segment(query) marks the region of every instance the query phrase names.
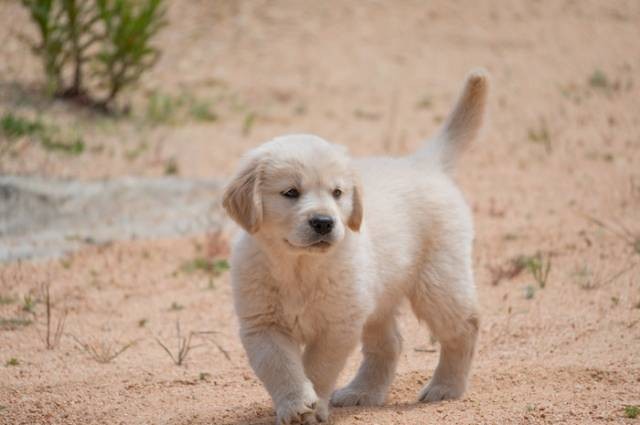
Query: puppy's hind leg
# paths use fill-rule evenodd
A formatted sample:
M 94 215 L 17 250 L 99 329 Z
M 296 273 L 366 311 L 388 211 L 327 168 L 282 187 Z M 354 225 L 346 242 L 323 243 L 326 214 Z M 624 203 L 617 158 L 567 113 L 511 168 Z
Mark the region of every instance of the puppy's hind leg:
M 453 270 L 445 264 L 439 268 L 431 265 L 427 267 L 416 286 L 410 299 L 413 310 L 419 319 L 426 321 L 434 335 L 441 345 L 439 362 L 432 378 L 419 394 L 419 401 L 428 402 L 458 398 L 464 393 L 473 357 L 479 324 L 473 281 L 470 265 L 462 272 Z
M 398 358 L 401 351 L 401 337 L 396 325 L 395 312 L 380 316 L 375 316 L 366 323 L 363 330 L 362 343 L 363 360 L 356 376 L 347 386 L 335 392 L 330 400 L 333 406 L 373 405 L 380 405 L 384 403 L 389 388 L 394 378 Z

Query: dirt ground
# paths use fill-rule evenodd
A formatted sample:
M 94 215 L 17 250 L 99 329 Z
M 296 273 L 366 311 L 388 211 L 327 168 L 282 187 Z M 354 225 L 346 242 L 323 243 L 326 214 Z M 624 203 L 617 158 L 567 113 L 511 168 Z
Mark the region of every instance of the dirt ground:
M 482 311 L 481 335 L 468 392 L 461 400 L 428 405 L 414 403 L 419 389 L 429 379 L 437 362 L 437 346 L 407 310 L 401 319 L 405 347 L 389 400 L 384 407 L 333 409 L 333 424 L 518 423 L 635 423 L 628 406 L 640 405 L 640 5 L 637 1 L 360 1 L 173 1 L 169 9 L 169 25 L 160 36 L 163 58 L 128 101 L 133 104 L 131 117 L 105 118 L 41 96 L 41 69 L 16 35 L 31 30 L 18 1 L 5 0 L 0 8 L 0 110 L 35 116 L 80 132 L 88 145 L 84 154 L 69 157 L 26 141 L 17 141 L 12 154 L 0 157 L 0 173 L 93 179 L 130 175 L 160 175 L 169 171 L 193 178 L 225 178 L 243 152 L 273 136 L 293 132 L 311 132 L 348 146 L 353 154 L 403 154 L 414 149 L 439 126 L 469 68 L 482 65 L 493 75 L 490 127 L 459 164 L 457 178 L 476 214 L 475 270 Z M 123 242 L 85 249 L 59 260 L 0 264 L 0 424 L 270 424 L 275 419 L 269 398 L 250 369 L 238 339 L 227 274 L 189 266 L 195 258 L 227 255 L 213 237 Z M 63 337 L 54 351 L 44 349 L 45 307 L 39 287 L 50 282 L 54 321 L 68 309 Z M 177 351 L 175 322 L 179 319 L 182 332 L 213 332 L 195 335 L 184 365 L 177 367 L 155 338 Z M 543 285 L 528 269 L 518 270 L 514 258 L 538 254 L 552 269 Z M 184 112 L 185 100 L 208 103 L 218 117 L 212 122 Z M 81 344 L 112 352 L 134 343 L 109 363 L 98 363 Z M 147 101 L 161 95 L 177 112 L 159 118 Z M 355 372 L 360 355 L 355 352 L 340 379 L 343 384 Z

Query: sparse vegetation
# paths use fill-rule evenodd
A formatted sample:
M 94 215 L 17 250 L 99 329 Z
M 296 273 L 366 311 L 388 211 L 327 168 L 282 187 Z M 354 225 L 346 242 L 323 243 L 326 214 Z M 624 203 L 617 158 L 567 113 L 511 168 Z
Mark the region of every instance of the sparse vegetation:
M 149 122 L 157 124 L 169 124 L 173 125 L 190 120 L 206 122 L 212 122 L 217 120 L 218 116 L 213 109 L 212 103 L 206 100 L 195 97 L 188 93 L 184 93 L 178 96 L 174 96 L 154 90 L 149 97 L 146 113 L 146 118 Z
M 183 264 L 180 269 L 183 272 L 188 273 L 192 273 L 198 271 L 203 272 L 209 274 L 214 277 L 221 275 L 225 271 L 229 270 L 229 262 L 225 259 L 209 259 L 201 257 L 198 257 Z
M 610 87 L 610 83 L 605 73 L 601 69 L 596 69 L 589 78 L 589 85 L 594 88 L 602 89 L 606 89 Z
M 525 269 L 531 273 L 541 289 L 545 288 L 551 268 L 551 255 L 543 255 L 540 251 L 533 256 L 525 255 L 521 255 L 511 259 L 503 266 L 493 267 L 489 267 L 492 277 L 492 283 L 494 286 L 500 283 L 504 279 L 512 279 L 521 274 Z
M 28 326 L 32 324 L 32 320 L 28 319 L 20 318 L 0 318 L 0 330 L 15 330 L 22 327 Z
M 541 144 L 544 148 L 547 154 L 550 154 L 552 150 L 550 133 L 546 123 L 543 119 L 538 128 L 530 128 L 527 134 L 530 141 L 534 143 Z
M 57 139 L 45 134 L 41 139 L 42 146 L 47 150 L 56 151 L 72 155 L 79 155 L 84 151 L 85 147 L 84 141 L 78 136 L 75 137 L 70 140 L 63 141 L 59 139 Z
M 250 134 L 255 122 L 257 116 L 254 112 L 250 112 L 245 115 L 244 121 L 243 119 L 242 134 L 244 137 L 248 137 Z
M 200 331 L 196 332 L 192 331 L 185 336 L 182 335 L 179 321 L 177 319 L 176 324 L 176 335 L 177 345 L 175 354 L 168 348 L 166 344 L 156 337 L 156 341 L 169 356 L 175 365 L 179 366 L 183 365 L 191 351 L 192 350 L 201 346 L 203 344 L 196 345 L 192 345 L 193 339 L 194 337 L 199 336 L 215 334 L 215 331 Z M 212 341 L 227 360 L 230 360 L 229 353 L 221 346 L 217 342 Z
M 36 300 L 31 294 L 27 294 L 23 296 L 22 305 L 22 310 L 25 312 L 30 313 L 34 313 L 35 308 Z
M 131 341 L 118 347 L 112 343 L 103 341 L 85 342 L 72 335 L 71 336 L 76 342 L 82 350 L 86 352 L 92 359 L 101 364 L 107 364 L 114 360 L 128 349 L 135 345 L 136 341 Z
M 156 341 L 164 350 L 170 357 L 173 362 L 178 366 L 180 366 L 184 363 L 192 349 L 199 347 L 200 346 L 191 346 L 192 339 L 195 334 L 194 332 L 190 332 L 186 337 L 181 335 L 180 322 L 176 320 L 176 327 L 177 349 L 175 356 L 171 351 L 160 339 L 156 337 Z
M 71 155 L 77 155 L 82 153 L 85 148 L 85 144 L 82 138 L 76 134 L 64 134 L 58 127 L 51 125 L 45 123 L 39 119 L 30 119 L 18 116 L 10 112 L 4 114 L 0 120 L 0 124 L 2 129 L 2 133 L 10 140 L 22 137 L 29 137 L 33 140 L 38 142 L 45 150 L 54 151 Z
M 42 290 L 45 307 L 46 329 L 45 338 L 44 336 L 45 347 L 49 350 L 55 349 L 59 343 L 63 333 L 67 314 L 66 310 L 62 312 L 55 324 L 54 328 L 52 329 L 53 322 L 52 317 L 52 303 L 50 293 L 50 283 L 48 282 L 43 285 Z
M 44 124 L 38 119 L 32 120 L 17 116 L 10 112 L 8 113 L 4 113 L 0 121 L 0 125 L 4 136 L 11 139 L 38 134 L 44 130 Z
M 148 120 L 154 123 L 171 123 L 174 119 L 177 109 L 179 105 L 179 101 L 168 95 L 154 91 L 149 97 L 147 108 L 146 116 Z
M 191 105 L 189 111 L 192 118 L 198 121 L 207 121 L 211 122 L 216 121 L 218 117 L 216 113 L 212 111 L 210 103 L 200 100 L 194 100 Z
M 133 161 L 139 157 L 142 153 L 148 149 L 149 145 L 144 141 L 140 143 L 134 148 L 126 151 L 125 154 L 126 159 Z
M 640 413 L 640 407 L 636 405 L 627 405 L 629 406 L 625 406 L 624 411 L 625 416 L 628 418 L 633 419 L 637 418 Z
M 177 175 L 179 172 L 179 167 L 177 162 L 174 158 L 170 158 L 165 164 L 164 174 L 169 176 L 170 175 Z
M 138 327 L 143 328 L 141 327 L 145 327 L 148 321 L 146 318 L 141 318 L 143 319 L 138 320 Z
M 545 256 L 539 252 L 532 256 L 523 256 L 517 260 L 522 262 L 527 270 L 531 273 L 541 289 L 545 288 L 551 268 L 551 258 L 549 254 Z
M 18 359 L 14 357 L 12 357 L 6 361 L 5 365 L 8 366 L 18 366 L 20 363 Z

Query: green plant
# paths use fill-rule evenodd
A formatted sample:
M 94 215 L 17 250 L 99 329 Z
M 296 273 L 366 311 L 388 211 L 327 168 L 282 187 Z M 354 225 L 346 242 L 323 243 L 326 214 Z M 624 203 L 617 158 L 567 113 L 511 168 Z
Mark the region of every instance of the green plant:
M 138 81 L 143 72 L 152 67 L 156 62 L 159 56 L 159 51 L 151 45 L 151 39 L 165 24 L 162 0 L 147 0 L 143 2 L 134 2 L 130 0 L 95 0 L 99 17 L 105 29 L 105 34 L 101 50 L 97 55 L 98 69 L 97 74 L 108 88 L 108 93 L 104 102 L 109 103 L 115 98 L 122 88 Z
M 143 141 L 134 148 L 126 151 L 125 156 L 128 160 L 133 161 L 146 150 L 148 149 L 148 145 L 147 142 Z M 148 253 L 146 253 L 147 259 L 148 257 Z
M 43 134 L 41 137 L 41 144 L 46 150 L 57 151 L 71 155 L 78 155 L 84 152 L 85 148 L 85 144 L 83 140 L 78 136 L 77 136 L 70 140 L 66 140 L 58 139 L 47 134 Z M 63 262 L 63 267 L 68 268 L 64 266 L 66 265 Z M 71 265 L 67 263 L 66 264 Z
M 39 41 L 29 41 L 33 51 L 41 58 L 47 79 L 47 86 L 57 96 L 80 100 L 84 103 L 106 109 L 114 100 L 124 87 L 134 84 L 146 70 L 153 66 L 160 53 L 152 44 L 152 39 L 165 24 L 164 0 L 22 0 L 38 30 Z M 101 100 L 95 100 L 88 93 L 86 79 L 88 70 L 95 81 L 93 85 L 101 89 L 106 93 Z M 64 81 L 67 74 L 71 74 L 71 82 Z
M 211 110 L 211 105 L 205 101 L 197 100 L 193 100 L 190 109 L 190 115 L 195 119 L 199 121 L 207 121 L 209 122 L 216 121 L 218 117 L 216 113 Z
M 242 131 L 243 136 L 247 137 L 250 134 L 256 119 L 256 114 L 253 112 L 249 112 L 245 117 L 243 122 Z
M 529 129 L 527 134 L 530 141 L 542 145 L 547 153 L 551 153 L 551 139 L 549 131 L 546 122 L 542 121 L 540 125 L 537 129 Z
M 5 365 L 8 366 L 17 366 L 19 365 L 19 361 L 17 358 L 13 357 L 12 357 L 6 361 Z
M 78 135 L 70 136 L 63 134 L 59 128 L 45 123 L 39 119 L 31 120 L 23 117 L 17 116 L 9 112 L 4 114 L 0 120 L 0 127 L 3 134 L 9 139 L 13 139 L 25 136 L 29 136 L 40 143 L 43 148 L 47 150 L 56 151 L 71 155 L 77 155 L 83 152 L 85 148 L 85 144 L 82 138 Z
M 177 175 L 179 172 L 179 167 L 177 162 L 174 158 L 170 158 L 165 164 L 164 174 L 167 175 Z
M 551 268 L 551 259 L 550 255 L 544 256 L 539 252 L 532 256 L 520 256 L 515 259 L 515 262 L 518 268 L 526 269 L 531 273 L 541 289 L 545 288 Z
M 62 2 L 50 0 L 23 0 L 22 3 L 29 11 L 30 17 L 36 26 L 40 36 L 39 42 L 28 41 L 34 53 L 41 57 L 47 80 L 47 85 L 50 91 L 58 92 L 62 84 L 62 74 L 63 68 L 69 57 L 69 52 L 66 46 L 68 35 L 64 23 L 65 16 Z
M 209 274 L 216 277 L 226 271 L 230 268 L 228 261 L 225 259 L 210 259 L 199 257 L 184 263 L 181 267 L 181 271 L 188 273 L 191 273 L 197 271 L 201 271 Z
M 147 107 L 147 119 L 155 123 L 164 123 L 172 121 L 177 107 L 177 101 L 171 96 L 154 91 L 149 97 Z
M 33 313 L 35 308 L 36 300 L 31 294 L 28 294 L 23 296 L 22 310 L 29 313 Z
M 606 89 L 610 87 L 610 83 L 606 75 L 602 70 L 596 69 L 591 75 L 589 79 L 589 85 L 595 88 Z
M 18 318 L 0 318 L 0 330 L 14 330 L 20 327 L 25 327 L 33 323 L 30 319 Z
M 624 411 L 626 417 L 632 419 L 633 419 L 637 418 L 640 413 L 640 407 L 636 405 L 627 405 L 629 406 L 625 406 Z
M 39 120 L 31 120 L 17 116 L 10 112 L 4 114 L 0 120 L 0 127 L 2 130 L 3 135 L 10 139 L 13 139 L 28 135 L 38 134 L 44 130 L 44 124 Z

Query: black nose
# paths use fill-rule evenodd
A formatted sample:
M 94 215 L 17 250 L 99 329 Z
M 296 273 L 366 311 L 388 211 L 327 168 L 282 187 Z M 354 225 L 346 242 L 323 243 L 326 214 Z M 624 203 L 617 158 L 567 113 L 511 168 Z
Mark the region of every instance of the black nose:
M 330 233 L 333 228 L 334 224 L 334 220 L 332 217 L 324 215 L 316 215 L 309 220 L 309 225 L 314 229 L 316 233 L 323 235 Z

